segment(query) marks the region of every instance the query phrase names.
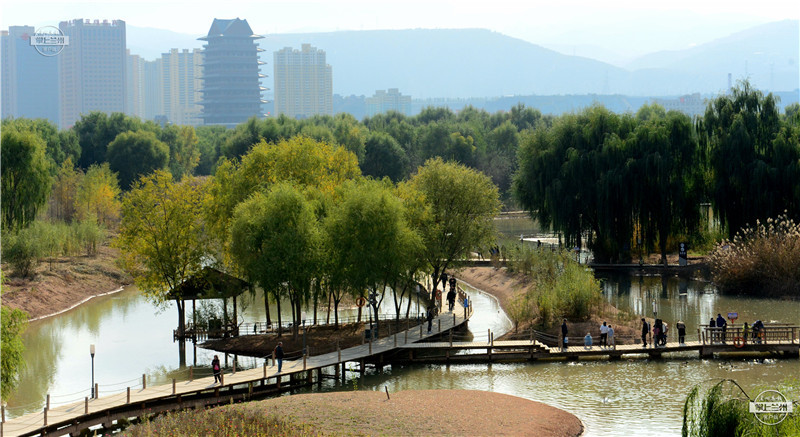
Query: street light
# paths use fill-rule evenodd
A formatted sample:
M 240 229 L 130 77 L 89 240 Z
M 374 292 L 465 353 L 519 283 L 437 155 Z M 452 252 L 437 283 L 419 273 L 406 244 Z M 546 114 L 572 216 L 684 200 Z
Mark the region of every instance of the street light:
M 95 395 L 96 395 L 95 391 L 94 376 L 94 363 L 95 349 L 95 345 L 91 343 L 90 348 L 90 353 L 92 360 L 92 378 L 91 391 L 91 395 L 92 399 L 95 399 Z

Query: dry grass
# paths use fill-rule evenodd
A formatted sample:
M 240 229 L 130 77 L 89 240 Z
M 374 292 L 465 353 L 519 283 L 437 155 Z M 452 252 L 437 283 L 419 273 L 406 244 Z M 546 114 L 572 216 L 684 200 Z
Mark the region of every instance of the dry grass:
M 723 241 L 717 245 L 709 257 L 709 262 L 715 282 L 722 292 L 771 296 L 787 296 L 800 297 L 800 225 L 789 219 L 785 214 L 775 219 L 768 219 L 766 223 L 757 222 L 755 227 L 747 228 L 736 234 L 732 241 Z
M 582 423 L 572 414 L 540 403 L 508 395 L 488 392 L 464 390 L 423 390 L 391 393 L 388 400 L 386 393 L 378 391 L 359 391 L 294 395 L 194 412 L 180 413 L 157 419 L 151 423 L 132 427 L 123 434 L 129 436 L 286 436 L 327 435 L 410 436 L 414 435 L 455 436 L 579 436 L 583 431 Z

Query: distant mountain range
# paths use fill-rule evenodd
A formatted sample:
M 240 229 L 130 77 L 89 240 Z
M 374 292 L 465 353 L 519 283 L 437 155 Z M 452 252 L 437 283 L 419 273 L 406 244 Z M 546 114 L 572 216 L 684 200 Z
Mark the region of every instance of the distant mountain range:
M 800 21 L 785 20 L 751 28 L 686 50 L 657 52 L 640 57 L 621 67 L 584 57 L 567 55 L 518 39 L 484 29 L 427 29 L 284 34 L 267 35 L 257 42 L 262 49 L 263 73 L 267 75 L 263 85 L 272 89 L 273 52 L 285 47 L 299 48 L 306 42 L 327 52 L 327 62 L 332 65 L 334 93 L 345 95 L 371 95 L 378 89 L 399 88 L 402 93 L 417 98 L 447 97 L 456 98 L 518 95 L 621 94 L 636 96 L 664 96 L 694 93 L 716 93 L 727 89 L 729 72 L 734 81 L 746 77 L 758 88 L 769 91 L 792 91 L 800 88 Z M 184 48 L 202 47 L 196 37 L 162 30 L 130 27 L 128 31 L 128 45 L 132 52 L 151 59 L 173 47 Z

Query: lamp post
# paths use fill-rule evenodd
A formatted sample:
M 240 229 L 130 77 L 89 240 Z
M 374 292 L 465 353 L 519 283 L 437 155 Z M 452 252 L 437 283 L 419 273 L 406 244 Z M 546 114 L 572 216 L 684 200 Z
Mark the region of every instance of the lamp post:
M 95 395 L 96 395 L 95 391 L 94 376 L 94 363 L 95 349 L 95 345 L 91 343 L 90 348 L 90 353 L 92 361 L 92 376 L 91 391 L 91 395 L 92 399 L 95 399 Z

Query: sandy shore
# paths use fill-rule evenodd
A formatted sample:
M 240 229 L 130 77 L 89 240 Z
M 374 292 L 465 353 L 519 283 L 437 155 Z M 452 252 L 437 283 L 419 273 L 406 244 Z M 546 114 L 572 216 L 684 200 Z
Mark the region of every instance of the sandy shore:
M 541 403 L 518 397 L 498 393 L 470 390 L 412 390 L 389 393 L 389 399 L 384 391 L 352 391 L 286 396 L 247 404 L 247 408 L 259 409 L 265 413 L 274 413 L 307 424 L 324 433 L 339 435 L 392 435 L 409 436 L 413 435 L 456 436 L 552 436 L 565 437 L 582 435 L 583 427 L 581 421 L 571 413 Z

